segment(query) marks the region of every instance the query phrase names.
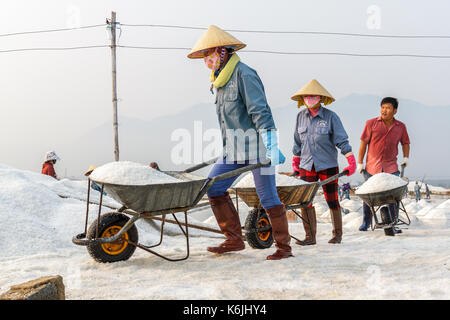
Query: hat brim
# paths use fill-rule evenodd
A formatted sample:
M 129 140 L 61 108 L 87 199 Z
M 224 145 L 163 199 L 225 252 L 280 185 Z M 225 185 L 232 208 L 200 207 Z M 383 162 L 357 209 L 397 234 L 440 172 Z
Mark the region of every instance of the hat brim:
M 315 96 L 322 96 L 321 101 L 324 105 L 328 105 L 335 101 L 335 100 L 332 96 L 317 80 L 313 79 L 304 86 L 296 93 L 291 97 L 291 99 L 298 102 L 298 108 L 305 104 L 303 97 L 308 95 Z
M 211 25 L 208 29 L 197 42 L 193 47 L 191 51 L 187 56 L 188 58 L 193 59 L 199 59 L 205 57 L 205 52 L 210 49 L 220 47 L 232 47 L 235 52 L 247 46 L 242 42 L 229 33 L 216 26 Z
M 293 100 L 298 102 L 297 106 L 300 107 L 304 105 L 305 105 L 305 103 L 303 97 L 304 96 L 310 95 L 311 94 L 307 94 L 303 95 L 296 95 L 290 98 Z M 331 97 L 325 96 L 321 96 L 321 98 L 320 102 L 324 104 L 324 105 L 328 105 L 335 101 L 335 99 Z

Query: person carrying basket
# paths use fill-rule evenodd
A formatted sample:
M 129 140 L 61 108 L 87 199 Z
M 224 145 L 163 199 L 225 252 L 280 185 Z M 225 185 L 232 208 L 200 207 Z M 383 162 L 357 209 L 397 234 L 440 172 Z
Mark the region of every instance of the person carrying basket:
M 275 166 L 284 162 L 285 158 L 278 148 L 278 136 L 270 108 L 266 100 L 263 84 L 256 71 L 242 62 L 235 52 L 247 46 L 228 33 L 212 24 L 196 44 L 187 57 L 193 59 L 203 59 L 207 67 L 212 70 L 210 78 L 212 84 L 209 91 L 216 94 L 216 110 L 222 135 L 224 153 L 215 164 L 208 177 L 213 177 L 256 162 L 270 159 L 272 164 L 252 171 L 258 196 L 271 221 L 272 229 L 277 249 L 274 254 L 267 256 L 267 260 L 276 260 L 291 257 L 292 255 L 285 207 L 280 201 L 277 193 L 275 181 Z M 207 247 L 208 251 L 220 254 L 227 252 L 244 250 L 245 245 L 242 239 L 242 230 L 240 220 L 236 209 L 227 191 L 239 176 L 236 176 L 214 183 L 207 193 L 214 214 L 220 228 L 226 237 L 225 242 L 215 247 Z
M 320 104 L 328 105 L 335 100 L 331 95 L 317 80 L 313 79 L 290 98 L 298 103 L 298 108 L 304 105 L 308 108 L 298 112 L 294 135 L 293 157 L 292 164 L 294 172 L 303 180 L 309 182 L 322 181 L 339 173 L 336 148 L 339 148 L 341 152 L 347 159 L 349 166 L 343 170 L 349 170 L 348 177 L 356 171 L 356 161 L 349 143 L 347 134 L 338 115 Z M 333 230 L 333 237 L 327 242 L 337 244 L 342 241 L 342 215 L 338 195 L 338 181 L 337 179 L 322 186 L 329 209 L 330 207 Z M 316 245 L 316 231 L 317 225 L 315 208 L 311 205 L 307 208 L 301 208 L 301 214 L 306 236 L 303 241 L 297 239 L 296 244 L 303 245 Z

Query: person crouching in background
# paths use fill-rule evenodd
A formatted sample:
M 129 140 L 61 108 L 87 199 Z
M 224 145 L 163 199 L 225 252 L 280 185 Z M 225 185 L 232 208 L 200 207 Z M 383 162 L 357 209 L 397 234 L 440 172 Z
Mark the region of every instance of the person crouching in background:
M 43 164 L 41 173 L 47 175 L 48 175 L 56 179 L 57 179 L 56 173 L 54 169 L 54 165 L 58 159 L 59 161 L 60 159 L 56 154 L 54 151 L 50 151 L 46 153 L 44 161 L 45 161 Z

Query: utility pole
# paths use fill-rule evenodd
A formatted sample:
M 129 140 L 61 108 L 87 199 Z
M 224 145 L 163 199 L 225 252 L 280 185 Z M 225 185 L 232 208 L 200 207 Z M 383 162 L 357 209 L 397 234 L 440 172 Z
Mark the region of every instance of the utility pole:
M 111 33 L 111 46 L 112 68 L 112 91 L 113 113 L 113 117 L 114 139 L 114 160 L 119 162 L 119 156 L 118 133 L 118 127 L 117 104 L 117 86 L 116 77 L 117 73 L 116 70 L 116 12 L 112 11 L 111 14 L 111 20 L 109 21 Z

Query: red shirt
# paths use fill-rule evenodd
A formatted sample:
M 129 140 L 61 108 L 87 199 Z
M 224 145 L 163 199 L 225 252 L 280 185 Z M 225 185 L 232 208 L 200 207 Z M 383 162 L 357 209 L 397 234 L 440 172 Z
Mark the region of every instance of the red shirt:
M 54 177 L 56 180 L 56 174 L 52 163 L 48 162 L 45 162 L 43 165 L 42 170 L 42 174 L 48 175 Z
M 388 130 L 380 115 L 379 117 L 368 120 L 365 125 L 363 132 L 361 136 L 361 140 L 368 144 L 368 147 L 366 163 L 366 171 L 372 175 L 383 172 L 392 173 L 398 171 L 397 159 L 398 151 L 398 144 L 410 144 L 409 138 L 405 124 L 395 119 Z

